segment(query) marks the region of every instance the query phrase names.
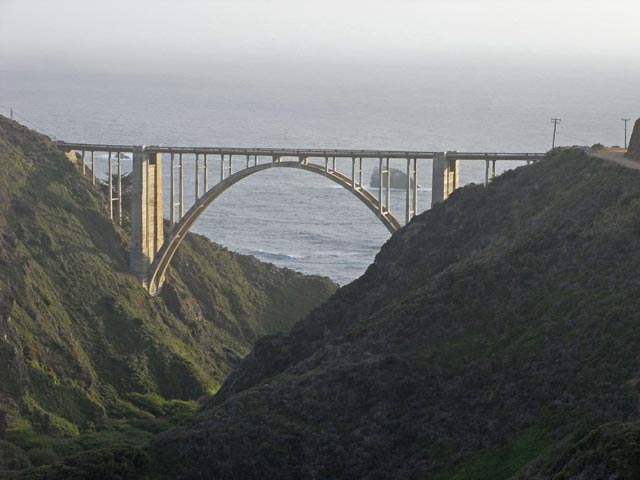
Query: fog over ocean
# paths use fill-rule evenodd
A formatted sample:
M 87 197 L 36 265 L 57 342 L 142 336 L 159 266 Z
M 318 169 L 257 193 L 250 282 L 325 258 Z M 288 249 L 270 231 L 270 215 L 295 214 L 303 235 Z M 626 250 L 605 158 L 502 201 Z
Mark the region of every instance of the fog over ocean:
M 478 61 L 463 65 L 411 65 L 319 67 L 283 69 L 213 68 L 209 74 L 181 76 L 180 72 L 149 76 L 139 74 L 0 71 L 0 112 L 8 117 L 8 106 L 43 131 L 63 140 L 77 142 L 189 146 L 275 147 L 538 152 L 549 150 L 552 132 L 551 117 L 560 117 L 557 145 L 623 144 L 623 117 L 636 118 L 640 113 L 639 70 L 608 68 L 597 71 L 589 66 L 546 69 L 544 65 L 486 65 Z M 252 175 L 230 189 L 208 208 L 192 229 L 235 251 L 306 273 L 325 275 L 343 285 L 361 275 L 390 235 L 380 222 L 350 193 L 317 174 L 286 169 L 275 169 Z M 430 163 L 419 164 L 419 211 L 426 210 L 430 203 Z M 484 163 L 461 162 L 461 183 L 483 182 Z M 393 191 L 392 211 L 403 222 L 404 191 Z M 185 168 L 186 205 L 190 205 L 193 197 L 193 169 Z M 210 160 L 210 184 L 219 176 L 219 159 Z M 168 179 L 165 185 L 165 217 L 169 216 Z M 364 164 L 367 181 L 377 161 Z M 520 165 L 498 162 L 499 171 Z M 170 165 L 165 157 L 164 174 L 167 179 Z M 193 165 L 193 159 L 185 156 L 185 165 Z M 406 162 L 398 160 L 394 166 L 401 169 Z M 245 161 L 238 157 L 236 170 Z M 342 166 L 346 172 L 351 166 L 346 162 Z

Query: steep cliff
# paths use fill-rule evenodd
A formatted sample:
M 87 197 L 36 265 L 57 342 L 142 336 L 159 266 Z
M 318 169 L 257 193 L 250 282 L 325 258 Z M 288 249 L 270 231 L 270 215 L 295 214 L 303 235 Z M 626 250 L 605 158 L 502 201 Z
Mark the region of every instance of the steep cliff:
M 11 447 L 3 438 L 23 446 L 36 434 L 71 438 L 113 418 L 146 418 L 186 406 L 179 401 L 192 400 L 215 391 L 259 337 L 285 330 L 333 293 L 335 285 L 326 278 L 306 276 L 230 252 L 197 235 L 188 235 L 173 264 L 162 296 L 152 299 L 128 272 L 127 235 L 111 223 L 105 213 L 106 201 L 100 187 L 95 187 L 44 137 L 0 116 L 0 448 L 0 471 Z
M 455 192 L 446 202 L 417 217 L 388 241 L 363 277 L 344 288 L 287 333 L 260 339 L 247 359 L 189 425 L 160 434 L 155 443 L 156 475 L 163 478 L 286 479 L 302 478 L 505 479 L 519 474 L 524 478 L 597 478 L 583 474 L 598 471 L 598 478 L 638 478 L 637 464 L 622 465 L 606 452 L 625 447 L 620 456 L 636 450 L 640 396 L 640 173 L 588 157 L 581 151 L 558 149 L 544 161 L 506 173 L 486 187 L 470 185 Z M 619 428 L 603 425 L 616 421 L 632 422 Z
M 635 160 L 640 161 L 640 118 L 636 120 L 630 139 L 626 156 Z

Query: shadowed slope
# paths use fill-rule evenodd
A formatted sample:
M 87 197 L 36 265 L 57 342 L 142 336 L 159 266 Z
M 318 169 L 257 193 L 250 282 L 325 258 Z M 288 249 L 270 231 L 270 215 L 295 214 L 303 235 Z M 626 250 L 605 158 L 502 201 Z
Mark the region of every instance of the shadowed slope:
M 637 419 L 640 323 L 640 174 L 569 149 L 531 166 L 508 172 L 487 187 L 469 186 L 455 192 L 448 201 L 419 216 L 388 241 L 364 276 L 341 290 L 288 333 L 259 340 L 251 354 L 189 426 L 163 433 L 156 442 L 158 461 L 168 478 L 375 478 L 502 479 L 514 475 L 532 461 L 581 436 L 605 421 Z

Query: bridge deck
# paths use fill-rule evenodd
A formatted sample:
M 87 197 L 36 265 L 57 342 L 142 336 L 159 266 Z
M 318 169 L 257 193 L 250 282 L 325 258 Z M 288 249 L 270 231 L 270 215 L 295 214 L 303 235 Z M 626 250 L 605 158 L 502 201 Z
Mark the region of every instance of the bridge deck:
M 216 147 L 183 147 L 161 146 L 146 146 L 146 151 L 150 153 L 187 154 L 234 155 L 267 157 L 324 158 L 372 158 L 433 159 L 437 152 L 386 150 L 317 149 L 262 148 Z M 450 151 L 446 153 L 449 159 L 468 160 L 537 160 L 544 157 L 545 153 L 503 152 L 454 152 Z M 130 145 L 118 145 L 60 142 L 56 142 L 59 147 L 68 151 L 73 150 L 89 152 L 93 151 L 106 152 L 132 152 L 139 147 Z

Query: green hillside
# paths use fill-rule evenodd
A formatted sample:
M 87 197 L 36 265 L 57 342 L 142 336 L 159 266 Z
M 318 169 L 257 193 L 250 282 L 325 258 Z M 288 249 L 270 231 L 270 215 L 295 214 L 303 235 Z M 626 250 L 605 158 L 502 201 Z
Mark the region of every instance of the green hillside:
M 128 272 L 128 235 L 113 225 L 105 214 L 107 202 L 102 188 L 93 186 L 48 139 L 0 116 L 0 478 L 4 469 L 51 463 L 59 457 L 111 441 L 99 436 L 103 429 L 123 438 L 141 434 L 145 439 L 168 425 L 154 424 L 144 432 L 116 423 L 122 419 L 150 420 L 169 415 L 183 415 L 195 409 L 197 399 L 216 390 L 261 336 L 285 330 L 323 301 L 336 289 L 327 278 L 306 276 L 230 252 L 197 235 L 188 235 L 172 265 L 163 295 L 152 299 Z M 80 433 L 87 444 L 74 443 Z
M 637 459 L 640 371 L 640 173 L 588 157 L 579 150 L 556 150 L 541 162 L 505 173 L 486 188 L 472 185 L 456 191 L 448 201 L 417 217 L 388 241 L 364 276 L 342 289 L 289 332 L 260 340 L 240 367 L 188 425 L 160 434 L 154 445 L 156 456 L 151 466 L 158 477 L 191 479 L 328 478 L 378 479 L 497 480 L 515 477 L 533 479 L 640 478 Z

